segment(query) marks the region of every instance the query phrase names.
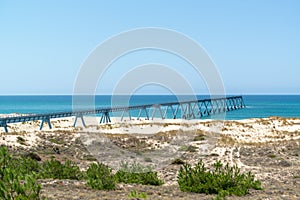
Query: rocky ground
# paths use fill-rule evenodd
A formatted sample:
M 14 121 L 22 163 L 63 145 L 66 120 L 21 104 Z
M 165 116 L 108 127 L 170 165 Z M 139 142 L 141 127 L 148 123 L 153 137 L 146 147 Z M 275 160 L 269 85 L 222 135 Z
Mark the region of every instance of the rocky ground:
M 194 132 L 188 131 L 189 134 L 193 134 L 197 138 L 188 143 L 188 147 L 192 144 L 195 148 L 183 148 L 181 143 L 181 153 L 180 157 L 183 161 L 193 164 L 202 159 L 209 169 L 214 161 L 220 160 L 224 163 L 228 163 L 240 167 L 242 171 L 250 171 L 262 182 L 263 190 L 251 190 L 249 195 L 242 197 L 231 196 L 226 199 L 300 199 L 300 139 L 296 137 L 292 138 L 282 139 L 263 142 L 251 142 L 246 144 L 238 141 L 236 137 L 232 137 L 228 134 L 220 135 L 214 147 L 206 154 L 199 153 L 197 145 L 202 146 L 208 138 L 207 133 L 196 130 Z M 181 192 L 176 181 L 177 173 L 181 165 L 169 164 L 158 169 L 159 175 L 164 181 L 163 186 L 147 186 L 131 184 L 118 184 L 117 189 L 113 191 L 101 191 L 93 190 L 87 187 L 84 181 L 64 180 L 40 180 L 42 187 L 42 196 L 48 199 L 129 199 L 128 194 L 132 191 L 145 192 L 149 199 L 212 199 L 213 195 L 200 194 Z M 22 155 L 32 152 L 37 153 L 43 160 L 55 158 L 61 161 L 70 160 L 75 161 L 83 170 L 92 162 L 97 161 L 96 156 L 92 155 L 80 136 L 80 131 L 72 131 L 36 132 L 37 139 L 35 145 L 27 144 L 26 133 L 9 133 L 17 135 L 19 145 L 8 145 L 9 151 L 16 155 Z M 117 134 L 108 136 L 111 142 L 119 147 L 129 151 L 135 152 L 141 150 L 150 149 L 158 145 L 169 144 L 172 137 L 176 137 L 181 134 L 186 134 L 185 131 L 172 131 L 170 132 L 160 133 L 156 135 L 148 136 L 148 140 L 142 137 L 134 137 L 125 134 L 121 136 Z M 295 136 L 299 135 L 299 132 L 294 130 Z M 5 135 L 2 133 L 2 140 L 5 140 Z M 224 126 L 228 131 L 230 125 Z M 292 134 L 280 132 L 280 135 L 285 134 Z

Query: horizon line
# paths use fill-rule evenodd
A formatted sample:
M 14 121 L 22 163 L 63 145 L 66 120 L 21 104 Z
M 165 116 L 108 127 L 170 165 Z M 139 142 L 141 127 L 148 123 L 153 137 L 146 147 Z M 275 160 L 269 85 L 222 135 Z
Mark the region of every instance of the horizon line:
M 91 94 L 93 95 L 87 94 L 77 94 L 79 96 L 114 96 L 112 95 L 119 96 L 137 96 L 141 95 L 145 96 L 150 95 L 148 96 L 155 95 L 171 96 L 186 95 L 212 95 L 208 93 L 184 94 L 175 94 L 157 93 L 142 93 L 140 94 L 131 94 L 133 95 L 127 94 Z M 225 94 L 215 94 L 211 96 L 218 95 L 243 95 L 266 95 L 264 96 L 271 95 L 300 95 L 300 93 L 229 93 Z M 71 96 L 76 95 L 74 94 L 0 94 L 0 96 Z

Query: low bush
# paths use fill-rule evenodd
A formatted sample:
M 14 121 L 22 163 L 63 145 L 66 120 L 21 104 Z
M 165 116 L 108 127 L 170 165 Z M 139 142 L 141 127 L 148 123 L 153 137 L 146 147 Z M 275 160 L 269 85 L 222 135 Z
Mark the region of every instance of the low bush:
M 6 168 L 4 171 L 4 175 L 2 180 L 0 182 L 0 199 L 9 200 L 13 199 L 24 200 L 36 200 L 40 199 L 40 197 L 41 185 L 36 183 L 36 179 L 34 174 L 28 175 L 24 175 L 24 179 L 22 180 L 16 171 L 16 170 L 10 168 Z
M 120 168 L 115 175 L 117 182 L 129 183 L 133 183 L 145 185 L 162 185 L 163 181 L 158 178 L 157 173 L 157 172 L 152 171 L 152 169 L 148 167 L 144 167 L 138 163 L 134 162 L 130 164 L 126 162 L 121 162 L 121 166 Z
M 92 163 L 86 172 L 86 185 L 94 189 L 103 190 L 113 190 L 116 188 L 115 179 L 112 173 L 112 170 L 107 166 L 101 163 L 96 163 L 98 164 Z
M 75 163 L 68 160 L 63 164 L 57 160 L 52 159 L 48 161 L 46 161 L 42 164 L 40 173 L 39 174 L 39 178 L 45 179 L 49 178 L 56 179 L 68 179 L 79 180 L 83 178 L 83 174 L 80 170 L 80 169 Z
M 248 194 L 250 189 L 252 188 L 257 190 L 261 189 L 261 182 L 254 179 L 254 175 L 250 172 L 246 173 L 241 173 L 240 170 L 237 166 L 231 167 L 227 165 L 223 166 L 219 160 L 214 165 L 214 171 L 208 171 L 205 167 L 201 159 L 193 168 L 190 164 L 185 164 L 180 168 L 178 176 L 178 183 L 181 190 L 186 192 L 190 192 L 210 194 L 218 194 L 218 198 L 227 196 L 228 195 L 233 195 L 242 196 Z
M 26 158 L 22 157 L 20 158 L 12 158 L 10 164 L 10 168 L 17 169 L 19 169 L 15 172 L 20 176 L 23 177 L 27 175 L 29 175 L 33 173 L 37 174 L 40 172 L 41 168 L 40 164 L 37 161 L 30 158 Z
M 60 161 L 52 159 L 44 162 L 39 162 L 36 160 L 29 157 L 12 158 L 7 152 L 6 147 L 0 147 L 0 199 L 8 200 L 13 199 L 24 199 L 35 200 L 40 198 L 41 185 L 36 183 L 36 179 L 71 179 L 78 180 L 85 179 L 88 186 L 94 189 L 105 190 L 115 190 L 117 182 L 142 184 L 145 185 L 162 185 L 163 181 L 157 177 L 157 172 L 152 171 L 150 167 L 145 167 L 137 163 L 129 164 L 125 162 L 121 163 L 121 169 L 116 174 L 112 174 L 111 168 L 101 163 L 94 163 L 90 165 L 86 172 L 82 172 L 75 162 L 68 161 L 61 163 Z M 145 196 L 144 194 L 137 193 L 133 193 L 130 195 Z
M 16 163 L 7 152 L 6 147 L 0 147 L 0 199 L 7 200 L 15 199 L 22 200 L 36 200 L 40 199 L 41 185 L 36 183 L 36 176 L 34 172 L 30 172 L 24 169 L 22 165 L 19 164 L 20 168 L 15 166 Z

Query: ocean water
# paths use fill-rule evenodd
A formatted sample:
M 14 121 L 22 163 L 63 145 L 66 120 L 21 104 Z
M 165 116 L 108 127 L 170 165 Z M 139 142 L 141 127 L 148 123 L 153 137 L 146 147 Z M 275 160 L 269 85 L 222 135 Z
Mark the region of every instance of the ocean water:
M 236 119 L 259 118 L 274 116 L 289 117 L 296 117 L 300 118 L 300 95 L 246 95 L 242 97 L 247 108 L 226 113 L 226 119 Z M 49 96 L 0 96 L 0 114 L 20 113 L 24 114 L 29 113 L 46 113 L 66 111 L 72 110 L 72 95 L 62 95 L 56 96 L 53 95 Z M 177 101 L 177 97 L 170 95 L 135 95 L 130 97 L 126 96 L 122 96 L 114 97 L 112 105 L 112 96 L 108 95 L 95 97 L 95 107 L 105 107 L 113 105 L 114 106 L 131 105 L 154 104 L 158 103 L 173 102 Z M 188 100 L 190 96 L 181 96 L 180 99 Z M 201 99 L 209 97 L 207 96 L 199 96 L 196 97 Z

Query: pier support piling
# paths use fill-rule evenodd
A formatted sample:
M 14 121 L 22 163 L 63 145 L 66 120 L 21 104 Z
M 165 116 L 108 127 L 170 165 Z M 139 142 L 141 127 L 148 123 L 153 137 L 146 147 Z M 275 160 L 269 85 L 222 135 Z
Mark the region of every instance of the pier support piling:
M 3 127 L 5 132 L 8 133 L 8 130 L 6 121 L 4 121 L 0 123 L 0 127 L 1 125 Z
M 76 115 L 75 118 L 73 126 L 74 128 L 76 125 L 78 117 L 79 118 L 81 118 L 82 124 L 85 128 L 86 126 L 85 122 L 83 116 L 84 115 Z
M 111 123 L 111 119 L 110 118 L 109 113 L 110 112 L 107 111 L 103 112 L 100 120 L 100 124 L 103 123 Z
M 144 107 L 140 109 L 139 112 L 138 117 L 137 115 L 137 120 L 139 120 L 140 119 L 142 115 L 142 111 L 144 111 L 146 116 L 145 119 L 148 120 L 149 120 L 149 115 L 146 107 Z
M 40 127 L 40 130 L 42 130 L 44 123 L 45 122 L 47 122 L 50 130 L 51 128 L 52 130 L 52 126 L 50 121 L 50 117 L 47 117 L 43 119 L 42 120 Z

